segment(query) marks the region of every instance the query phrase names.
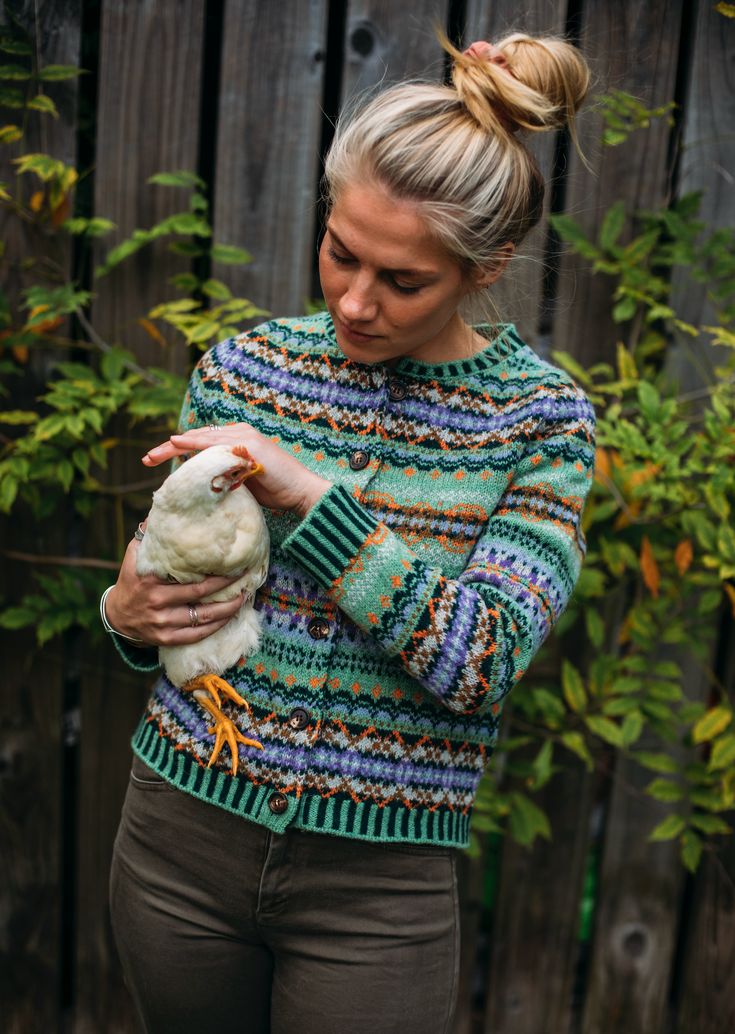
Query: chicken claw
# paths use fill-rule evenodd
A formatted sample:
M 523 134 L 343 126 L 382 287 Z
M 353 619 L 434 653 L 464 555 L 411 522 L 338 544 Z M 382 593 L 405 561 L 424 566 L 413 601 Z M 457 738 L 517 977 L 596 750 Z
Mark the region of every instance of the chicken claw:
M 198 703 L 215 718 L 215 725 L 208 728 L 208 732 L 215 735 L 215 746 L 207 767 L 214 765 L 225 742 L 229 745 L 232 759 L 232 776 L 236 775 L 238 768 L 238 743 L 264 750 L 263 745 L 258 741 L 244 736 L 231 719 L 222 712 L 220 693 L 246 709 L 250 714 L 250 708 L 247 702 L 228 682 L 214 674 L 200 676 L 186 684 L 185 689 L 192 692 Z

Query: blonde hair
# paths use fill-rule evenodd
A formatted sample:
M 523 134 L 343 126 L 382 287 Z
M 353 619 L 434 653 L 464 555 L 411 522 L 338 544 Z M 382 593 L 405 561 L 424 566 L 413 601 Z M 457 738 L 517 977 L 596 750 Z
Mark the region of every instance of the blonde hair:
M 589 83 L 589 69 L 580 52 L 562 38 L 511 33 L 496 45 L 505 59 L 505 67 L 485 58 L 459 52 L 445 38 L 441 41 L 453 59 L 452 86 L 410 81 L 385 90 L 352 115 L 340 120 L 324 167 L 329 204 L 335 200 L 345 186 L 360 180 L 374 179 L 396 198 L 415 202 L 433 233 L 465 268 L 489 268 L 497 261 L 504 243 L 517 246 L 539 220 L 543 211 L 544 181 L 535 158 L 516 135 L 517 130 L 542 131 L 568 125 L 576 146 L 572 117 L 584 99 Z

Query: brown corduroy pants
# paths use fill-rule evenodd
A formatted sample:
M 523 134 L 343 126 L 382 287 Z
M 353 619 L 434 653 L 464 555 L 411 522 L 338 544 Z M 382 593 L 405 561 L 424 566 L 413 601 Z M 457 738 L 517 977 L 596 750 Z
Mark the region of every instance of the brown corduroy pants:
M 124 972 L 147 1034 L 344 1034 L 449 1034 L 456 995 L 459 959 L 459 928 L 454 849 L 379 844 L 294 830 L 279 835 L 171 787 L 135 757 L 114 851 L 110 891 L 113 928 Z

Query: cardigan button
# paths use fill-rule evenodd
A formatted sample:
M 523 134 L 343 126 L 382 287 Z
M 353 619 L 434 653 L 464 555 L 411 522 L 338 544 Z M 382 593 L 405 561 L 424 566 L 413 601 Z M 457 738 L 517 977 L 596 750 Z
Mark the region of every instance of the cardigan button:
M 285 794 L 276 791 L 270 798 L 268 804 L 269 808 L 274 815 L 281 815 L 286 811 L 288 806 L 288 799 Z
M 302 730 L 308 726 L 310 718 L 310 712 L 304 708 L 298 707 L 291 712 L 288 722 L 291 728 L 297 731 Z
M 328 621 L 323 618 L 312 618 L 307 627 L 307 631 L 312 638 L 316 640 L 322 640 L 328 638 L 330 629 Z
M 355 471 L 363 469 L 367 466 L 370 461 L 368 453 L 362 450 L 356 450 L 351 456 L 349 462 L 351 469 Z
M 397 380 L 393 380 L 389 383 L 388 394 L 390 401 L 401 401 L 405 399 L 408 393 L 408 390 L 405 384 Z

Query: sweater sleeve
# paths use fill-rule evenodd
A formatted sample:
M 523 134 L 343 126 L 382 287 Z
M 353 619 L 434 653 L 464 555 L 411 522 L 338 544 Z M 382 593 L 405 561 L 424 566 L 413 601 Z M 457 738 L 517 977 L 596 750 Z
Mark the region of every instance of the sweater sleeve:
M 582 416 L 549 423 L 525 451 L 460 576 L 448 579 L 439 567 L 427 565 L 344 486 L 333 486 L 313 507 L 282 547 L 326 589 L 344 612 L 452 712 L 474 714 L 502 699 L 520 679 L 566 606 L 579 574 L 586 547 L 581 522 L 583 504 L 592 480 L 594 464 L 594 410 L 577 386 L 571 389 L 581 403 Z

